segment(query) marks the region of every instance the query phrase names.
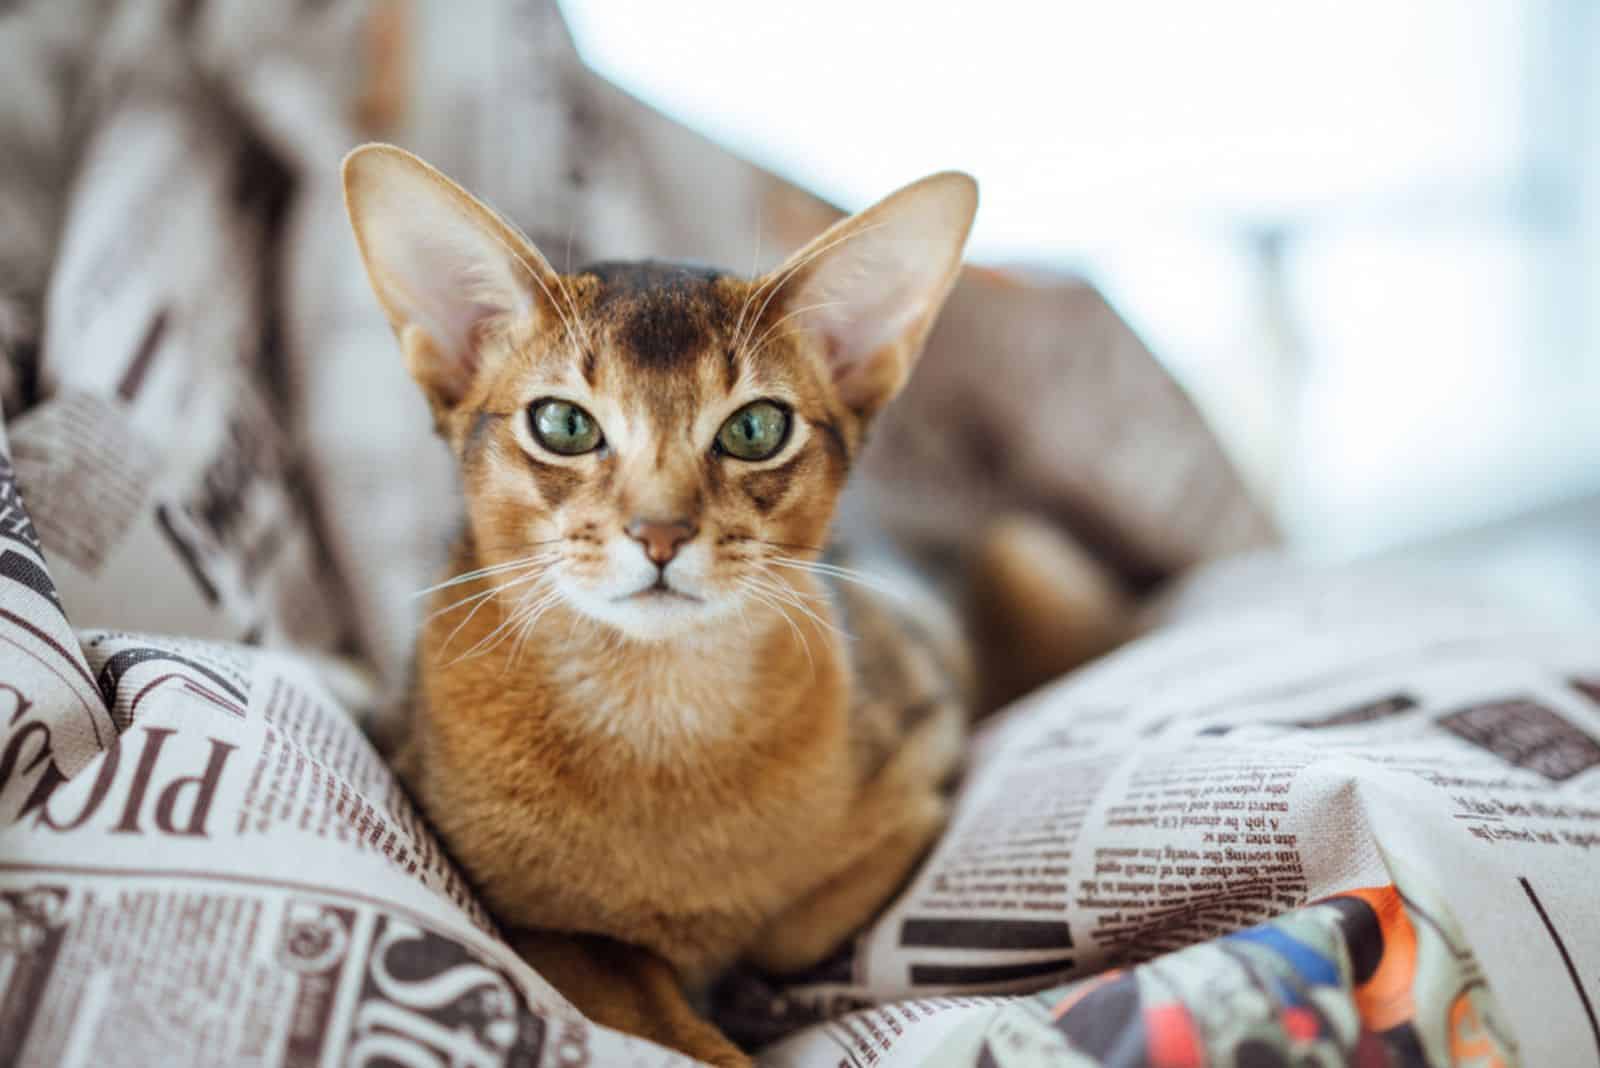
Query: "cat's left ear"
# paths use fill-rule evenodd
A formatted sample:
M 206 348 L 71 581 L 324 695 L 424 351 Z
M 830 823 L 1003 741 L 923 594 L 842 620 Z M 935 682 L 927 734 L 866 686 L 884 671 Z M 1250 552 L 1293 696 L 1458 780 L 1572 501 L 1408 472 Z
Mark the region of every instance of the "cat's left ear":
M 887 404 L 906 382 L 960 268 L 962 254 L 977 208 L 977 184 L 968 174 L 944 171 L 909 185 L 862 212 L 835 224 L 768 276 L 767 284 L 779 286 L 774 320 L 783 315 L 818 338 L 843 402 L 855 411 L 870 417 Z
M 482 368 L 487 328 L 514 324 L 541 316 L 559 283 L 552 268 L 535 247 L 514 228 L 448 178 L 413 155 L 393 146 L 372 143 L 351 151 L 342 167 L 347 210 L 372 287 L 398 338 L 409 369 L 439 417 L 459 404 Z

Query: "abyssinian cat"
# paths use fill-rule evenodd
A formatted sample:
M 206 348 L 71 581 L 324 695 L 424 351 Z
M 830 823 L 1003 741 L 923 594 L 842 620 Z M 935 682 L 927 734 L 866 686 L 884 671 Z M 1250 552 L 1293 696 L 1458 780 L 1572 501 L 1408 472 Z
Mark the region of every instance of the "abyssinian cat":
M 943 825 L 942 789 L 960 758 L 972 682 L 953 626 L 936 604 L 900 606 L 831 579 L 845 572 L 821 560 L 836 500 L 873 418 L 905 383 L 956 274 L 977 203 L 975 182 L 957 172 L 930 176 L 830 228 L 773 272 L 755 279 L 659 263 L 611 263 L 559 275 L 525 237 L 444 176 L 400 149 L 376 144 L 355 150 L 343 165 L 347 206 L 369 277 L 440 432 L 459 461 L 468 522 L 419 638 L 417 699 L 400 769 L 449 847 L 530 962 L 591 1018 L 723 1065 L 749 1061 L 693 1009 L 687 996 L 741 957 L 781 974 L 822 960 L 889 899 Z

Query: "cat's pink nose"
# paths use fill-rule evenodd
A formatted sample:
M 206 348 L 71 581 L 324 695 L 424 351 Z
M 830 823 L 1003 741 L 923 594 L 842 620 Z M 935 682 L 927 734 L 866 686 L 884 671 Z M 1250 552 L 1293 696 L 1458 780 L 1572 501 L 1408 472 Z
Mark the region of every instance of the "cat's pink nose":
M 639 518 L 629 522 L 625 528 L 625 533 L 643 546 L 648 557 L 658 565 L 664 565 L 673 559 L 681 545 L 693 538 L 698 529 L 687 520 L 660 520 Z

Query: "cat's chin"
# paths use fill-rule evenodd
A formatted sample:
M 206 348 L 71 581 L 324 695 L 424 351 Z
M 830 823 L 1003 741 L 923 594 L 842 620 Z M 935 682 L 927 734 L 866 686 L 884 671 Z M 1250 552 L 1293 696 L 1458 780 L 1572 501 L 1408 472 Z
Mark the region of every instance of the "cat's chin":
M 708 625 L 723 621 L 729 610 L 725 605 L 678 591 L 666 590 L 647 590 L 630 596 L 606 598 L 588 594 L 568 595 L 571 606 L 591 620 L 618 631 L 626 637 L 637 641 L 658 642 L 701 634 Z

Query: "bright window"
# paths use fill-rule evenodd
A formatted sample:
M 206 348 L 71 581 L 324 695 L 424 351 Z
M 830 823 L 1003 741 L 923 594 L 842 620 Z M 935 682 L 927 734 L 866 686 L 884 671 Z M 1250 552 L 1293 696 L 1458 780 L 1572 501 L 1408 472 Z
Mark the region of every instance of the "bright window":
M 564 7 L 590 64 L 655 107 L 847 207 L 859 207 L 919 173 L 956 165 L 977 174 L 984 190 L 973 255 L 1082 271 L 1098 282 L 1207 410 L 1228 445 L 1306 552 L 1333 556 L 1364 552 L 1600 487 L 1600 318 L 1587 294 L 1600 291 L 1600 147 L 1600 79 L 1588 58 L 1600 43 L 1600 16 L 1581 0 L 1344 0 L 1338 3 L 925 4 L 900 0 L 662 4 L 569 1 Z

